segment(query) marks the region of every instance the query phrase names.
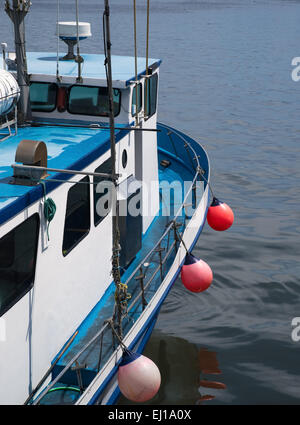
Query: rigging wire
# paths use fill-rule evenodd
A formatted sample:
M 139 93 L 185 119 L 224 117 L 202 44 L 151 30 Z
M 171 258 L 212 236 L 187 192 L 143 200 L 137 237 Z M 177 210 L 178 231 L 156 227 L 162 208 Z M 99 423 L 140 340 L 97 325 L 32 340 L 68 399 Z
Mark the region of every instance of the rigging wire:
M 148 70 L 149 50 L 149 32 L 150 24 L 149 26 L 150 16 L 150 0 L 147 0 L 147 19 L 146 38 L 146 70 L 145 89 L 145 112 L 144 110 L 145 115 L 148 115 L 149 114 L 150 104 L 148 109 L 148 76 L 149 72 Z
M 136 123 L 134 124 L 138 125 L 138 80 L 137 61 L 137 32 L 136 13 L 136 0 L 133 0 L 133 4 L 134 22 L 134 44 L 135 68 L 135 98 L 136 96 L 135 103 L 136 101 L 135 119 Z
M 60 0 L 57 0 L 57 55 L 56 72 L 56 77 L 58 82 L 62 81 L 61 80 L 61 78 L 59 74 L 59 36 L 60 38 L 59 31 L 59 25 L 60 7 Z
M 75 59 L 78 65 L 78 76 L 76 80 L 76 82 L 82 83 L 83 82 L 81 72 L 81 63 L 83 62 L 83 58 L 80 55 L 80 49 L 79 30 L 79 15 L 78 0 L 76 0 L 76 19 L 77 43 L 77 55 Z

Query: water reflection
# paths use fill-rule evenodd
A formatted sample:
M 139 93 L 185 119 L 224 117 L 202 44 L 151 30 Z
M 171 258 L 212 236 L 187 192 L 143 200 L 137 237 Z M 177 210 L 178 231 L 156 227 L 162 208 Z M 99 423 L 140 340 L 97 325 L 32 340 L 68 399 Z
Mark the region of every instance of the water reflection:
M 217 389 L 218 390 L 222 389 L 226 389 L 226 385 L 223 382 L 213 381 L 206 376 L 209 375 L 219 375 L 222 373 L 219 367 L 219 365 L 216 352 L 210 351 L 205 348 L 201 348 L 198 355 L 200 372 L 199 387 L 200 397 L 196 403 L 197 404 L 201 404 L 205 401 L 208 401 L 213 399 L 217 396 L 209 394 L 203 394 L 203 388 Z
M 147 345 L 144 354 L 155 362 L 160 370 L 162 380 L 160 390 L 154 398 L 145 404 L 152 405 L 191 405 L 200 404 L 204 401 L 212 400 L 216 395 L 205 394 L 202 388 L 225 389 L 226 385 L 220 382 L 215 382 L 207 379 L 207 375 L 214 374 L 222 374 L 217 360 L 216 353 L 209 351 L 205 348 L 199 349 L 196 345 L 189 342 L 184 339 L 167 335 L 158 330 L 154 330 L 150 340 Z M 128 405 L 137 404 L 128 400 L 121 396 L 117 405 Z

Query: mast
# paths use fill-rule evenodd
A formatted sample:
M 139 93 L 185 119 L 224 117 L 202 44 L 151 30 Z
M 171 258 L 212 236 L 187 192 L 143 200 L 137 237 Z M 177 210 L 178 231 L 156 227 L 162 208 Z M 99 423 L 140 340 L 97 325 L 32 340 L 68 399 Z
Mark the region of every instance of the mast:
M 18 118 L 19 124 L 24 123 L 26 119 L 30 119 L 31 115 L 29 96 L 29 77 L 27 71 L 27 67 L 25 43 L 25 30 L 24 19 L 28 12 L 31 5 L 30 0 L 12 0 L 12 6 L 10 0 L 6 0 L 5 7 L 6 12 L 14 24 L 15 44 L 16 59 L 17 65 L 17 79 L 20 89 L 20 98 L 18 110 Z
M 119 225 L 119 216 L 116 187 L 117 189 L 116 158 L 115 126 L 114 121 L 113 98 L 112 76 L 111 59 L 110 21 L 110 13 L 109 2 L 108 0 L 104 0 L 103 28 L 104 36 L 104 41 L 105 65 L 107 81 L 109 105 L 110 140 L 112 171 L 112 176 L 115 192 L 113 195 L 113 205 L 112 240 L 113 249 L 112 256 L 112 273 L 116 288 L 115 298 L 116 300 L 116 309 L 115 313 L 117 321 L 117 328 L 118 334 L 122 339 L 122 327 L 121 318 L 122 314 L 120 302 L 120 286 L 121 280 L 119 262 L 119 255 L 121 248 L 119 242 L 120 238 Z

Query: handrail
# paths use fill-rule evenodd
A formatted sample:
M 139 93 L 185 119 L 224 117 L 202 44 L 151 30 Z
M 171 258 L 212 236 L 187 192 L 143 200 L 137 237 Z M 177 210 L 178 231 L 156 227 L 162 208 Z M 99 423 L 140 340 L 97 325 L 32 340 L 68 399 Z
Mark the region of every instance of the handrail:
M 163 239 L 172 228 L 174 224 L 173 224 L 176 219 L 184 206 L 189 195 L 199 174 L 201 175 L 200 172 L 200 166 L 199 162 L 198 157 L 195 151 L 191 146 L 189 142 L 187 142 L 185 138 L 176 132 L 176 130 L 171 130 L 179 137 L 188 145 L 194 154 L 197 162 L 197 166 L 195 175 L 191 185 L 182 203 L 178 209 L 173 219 L 168 226 L 163 234 L 154 246 L 143 259 L 128 278 L 125 283 L 127 284 L 137 272 L 139 269 L 147 260 L 155 250 L 161 242 Z M 165 128 L 169 128 L 166 125 Z M 176 156 L 178 156 L 177 153 Z
M 197 162 L 196 171 L 192 183 L 189 188 L 186 195 L 176 213 L 159 239 L 154 246 L 143 259 L 126 280 L 125 284 L 127 284 L 134 278 L 136 274 L 160 245 L 163 240 L 169 233 L 173 229 L 177 219 L 181 211 L 184 207 L 187 199 L 199 175 L 202 176 L 199 162 L 197 154 L 188 141 L 174 129 L 169 129 L 167 126 L 160 124 L 164 127 L 175 134 L 186 143 L 193 153 L 194 157 Z M 46 394 L 72 366 L 83 353 L 95 342 L 97 338 L 103 335 L 109 324 L 109 319 L 103 322 L 105 323 L 102 327 L 85 345 L 67 364 L 56 377 L 53 381 L 50 382 L 33 402 L 34 405 L 39 404 L 40 401 Z M 161 262 L 163 265 L 169 257 L 176 245 L 176 240 L 174 240 Z M 149 286 L 160 269 L 160 265 L 155 268 L 144 288 L 144 291 Z M 143 291 L 141 291 L 132 301 L 126 312 L 129 312 L 136 303 L 138 299 L 142 296 Z M 103 370 L 107 367 L 107 362 L 102 369 Z M 126 316 L 126 314 L 124 314 L 121 319 L 123 320 Z M 181 237 L 178 242 L 183 243 Z M 121 347 L 119 346 L 113 351 L 116 351 Z
M 108 326 L 108 323 L 106 323 L 103 326 L 82 349 L 71 359 L 63 369 L 51 383 L 46 387 L 32 404 L 35 405 L 39 403 L 39 402 L 43 397 L 59 380 L 65 373 L 86 350 L 104 331 Z

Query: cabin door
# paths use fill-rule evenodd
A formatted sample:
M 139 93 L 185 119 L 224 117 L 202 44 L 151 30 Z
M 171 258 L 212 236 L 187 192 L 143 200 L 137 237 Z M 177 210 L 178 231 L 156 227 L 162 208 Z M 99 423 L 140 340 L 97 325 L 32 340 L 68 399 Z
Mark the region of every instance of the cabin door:
M 133 260 L 140 249 L 142 244 L 142 222 L 141 199 L 141 183 L 131 176 L 118 186 L 118 201 L 119 215 L 120 243 L 121 247 L 120 260 L 120 266 L 125 269 Z

